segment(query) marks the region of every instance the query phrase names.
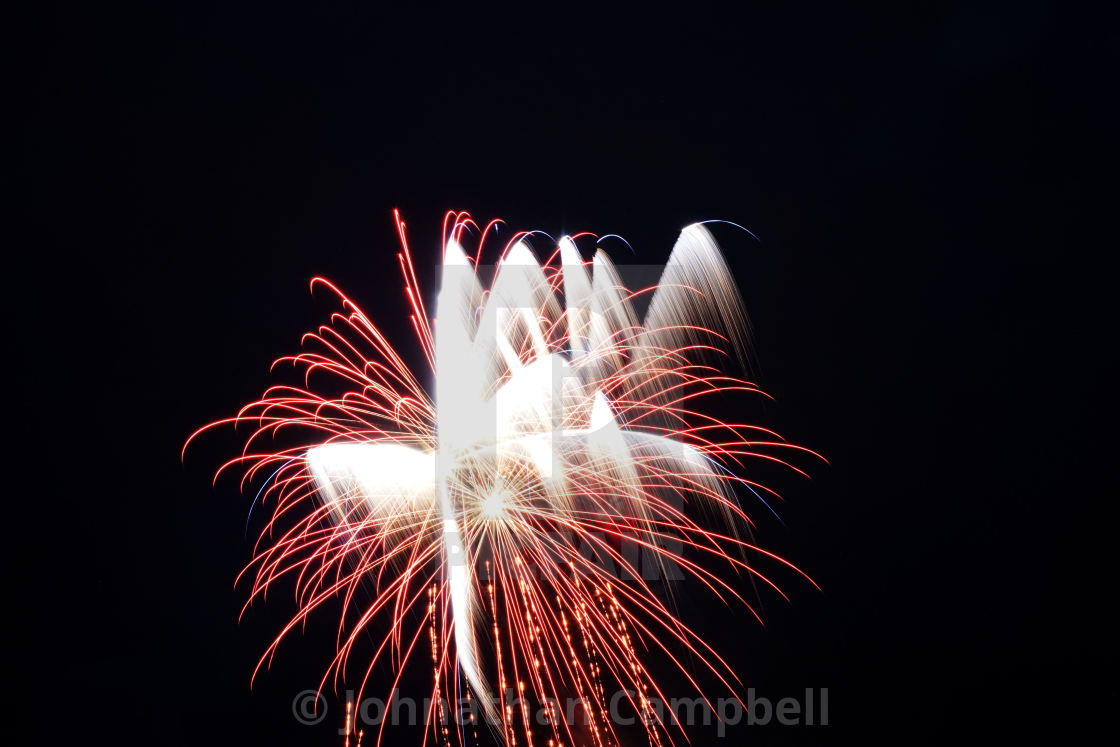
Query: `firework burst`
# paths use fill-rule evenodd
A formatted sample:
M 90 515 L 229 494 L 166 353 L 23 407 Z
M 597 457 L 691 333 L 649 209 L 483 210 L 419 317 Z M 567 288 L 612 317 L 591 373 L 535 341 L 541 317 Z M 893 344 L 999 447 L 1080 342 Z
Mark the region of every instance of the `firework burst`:
M 433 317 L 425 306 L 401 219 L 395 216 L 403 250 L 398 255 L 414 333 L 433 374 L 429 392 L 375 324 L 332 283 L 316 277 L 342 304 L 329 323 L 304 336 L 302 353 L 277 360 L 303 372 L 302 386 L 275 385 L 241 411 L 194 433 L 225 425 L 248 427 L 242 452 L 217 471 L 241 470 L 243 486 L 262 480 L 261 502 L 273 511 L 243 575 L 251 584 L 250 603 L 285 578 L 294 584 L 299 610 L 268 648 L 257 669 L 271 661 L 280 642 L 330 599 L 344 601 L 335 655 L 322 683 L 356 669 L 364 688 L 377 662 L 388 660 L 398 681 L 407 661 L 431 657 L 431 735 L 447 745 L 487 724 L 508 744 L 608 745 L 618 738 L 604 703 L 608 687 L 621 687 L 636 714 L 647 716 L 653 699 L 667 700 L 646 664 L 651 654 L 673 662 L 698 689 L 687 655 L 733 691 L 738 679 L 724 660 L 684 623 L 666 586 L 649 582 L 649 568 L 679 571 L 730 604 L 755 612 L 729 579 L 749 577 L 782 593 L 755 565 L 761 558 L 794 567 L 749 541 L 751 522 L 735 494 L 773 492 L 747 477 L 749 460 L 768 460 L 802 472 L 783 455 L 809 452 L 758 426 L 723 421 L 705 409 L 704 402 L 729 393 L 763 394 L 752 382 L 723 373 L 729 361 L 746 359 L 746 319 L 741 300 L 713 237 L 701 224 L 684 229 L 656 285 L 628 290 L 602 250 L 585 262 L 572 238 L 565 238 L 540 262 L 521 233 L 506 242 L 487 288 L 479 259 L 498 222 L 480 228 L 463 212 L 445 217 L 442 280 Z M 530 718 L 528 703 L 557 705 L 574 697 L 582 704 L 580 725 L 558 713 L 542 725 Z M 447 713 L 464 695 L 478 707 L 464 724 Z M 671 741 L 669 731 L 655 719 L 645 719 L 651 742 Z M 355 646 L 366 632 L 374 633 L 372 651 Z M 649 306 L 639 321 L 634 301 L 643 295 Z M 515 708 L 499 697 L 512 690 L 520 700 Z M 462 245 L 467 235 L 478 243 L 471 255 Z

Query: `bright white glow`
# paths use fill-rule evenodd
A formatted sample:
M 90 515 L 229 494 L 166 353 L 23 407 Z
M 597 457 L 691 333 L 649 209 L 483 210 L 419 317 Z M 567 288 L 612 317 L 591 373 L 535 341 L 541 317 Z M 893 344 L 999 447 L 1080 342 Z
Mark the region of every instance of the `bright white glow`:
M 500 489 L 494 489 L 487 494 L 481 503 L 481 510 L 484 517 L 488 520 L 497 520 L 503 517 L 505 509 L 505 501 L 504 492 Z
M 338 443 L 315 447 L 307 452 L 308 467 L 316 483 L 316 487 L 327 503 L 341 512 L 362 508 L 378 515 L 390 515 L 413 507 L 430 505 L 435 493 L 434 455 L 412 448 L 392 443 Z

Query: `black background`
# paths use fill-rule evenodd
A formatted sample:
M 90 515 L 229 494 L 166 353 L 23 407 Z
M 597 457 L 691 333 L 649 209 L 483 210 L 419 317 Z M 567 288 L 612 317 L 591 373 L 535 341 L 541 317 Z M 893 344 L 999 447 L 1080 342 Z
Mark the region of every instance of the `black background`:
M 337 744 L 338 710 L 318 729 L 294 723 L 291 697 L 318 682 L 331 642 L 315 628 L 249 690 L 249 671 L 292 606 L 281 597 L 236 620 L 246 591 L 232 586 L 251 549 L 244 533 L 249 503 L 232 480 L 209 486 L 211 470 L 236 442 L 217 436 L 179 460 L 182 441 L 198 425 L 227 415 L 270 383 L 267 366 L 333 309 L 306 289 L 311 275 L 333 277 L 407 348 L 391 208 L 407 219 L 423 283 L 433 288 L 441 216 L 449 207 L 555 233 L 583 230 L 626 235 L 642 264 L 663 262 L 682 225 L 714 217 L 747 224 L 762 241 L 716 227 L 755 325 L 762 386 L 777 399 L 763 411 L 764 424 L 828 457 L 808 481 L 782 476 L 784 524 L 763 523 L 762 540 L 813 575 L 823 593 L 788 577 L 789 606 L 765 599 L 766 624 L 698 602 L 693 620 L 762 696 L 798 695 L 807 687 L 830 689 L 830 727 L 741 727 L 722 743 L 903 742 L 935 734 L 1064 738 L 1112 720 L 1117 696 L 1113 568 L 1115 349 L 1113 328 L 1115 27 L 1097 14 L 1039 2 L 719 9 L 706 3 L 609 13 L 602 7 L 534 6 L 501 15 L 468 5 L 426 10 L 341 3 L 303 9 L 195 3 L 169 7 L 38 7 L 12 25 L 26 45 L 15 186 L 28 233 L 8 246 L 11 431 L 16 442 L 9 550 L 20 595 L 5 615 L 31 632 L 10 637 L 19 698 L 5 728 L 51 742 Z

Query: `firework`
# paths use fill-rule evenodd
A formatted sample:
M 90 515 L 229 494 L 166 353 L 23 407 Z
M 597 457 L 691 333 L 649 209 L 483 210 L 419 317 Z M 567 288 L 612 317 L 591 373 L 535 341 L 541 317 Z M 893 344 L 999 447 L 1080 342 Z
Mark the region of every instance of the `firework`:
M 762 459 L 796 468 L 782 455 L 807 451 L 758 426 L 723 421 L 705 409 L 704 401 L 730 394 L 763 394 L 753 383 L 723 372 L 747 353 L 746 318 L 737 289 L 712 236 L 702 224 L 684 228 L 657 284 L 628 290 L 603 250 L 585 262 L 573 238 L 563 237 L 542 262 L 529 248 L 530 234 L 516 234 L 503 248 L 487 287 L 479 260 L 499 221 L 480 228 L 464 213 L 447 214 L 441 284 L 433 317 L 424 304 L 402 220 L 395 216 L 402 247 L 399 255 L 411 325 L 435 383 L 429 392 L 376 325 L 338 287 L 319 277 L 311 282 L 336 294 L 342 310 L 303 340 L 303 352 L 278 360 L 303 372 L 302 385 L 276 385 L 233 417 L 210 424 L 248 427 L 243 451 L 217 471 L 241 470 L 243 485 L 263 481 L 259 500 L 273 511 L 244 575 L 251 583 L 250 603 L 285 579 L 295 587 L 298 611 L 269 647 L 257 669 L 271 661 L 280 642 L 328 600 L 343 600 L 336 654 L 320 686 L 356 669 L 364 689 L 378 661 L 388 660 L 397 677 L 388 687 L 395 691 L 406 662 L 430 656 L 432 679 L 430 722 L 436 739 L 448 745 L 489 726 L 508 744 L 612 744 L 618 740 L 605 703 L 609 687 L 621 687 L 635 713 L 646 716 L 654 699 L 667 700 L 646 665 L 649 655 L 672 661 L 698 689 L 685 653 L 732 691 L 739 681 L 724 660 L 685 624 L 665 586 L 649 583 L 648 565 L 682 572 L 730 604 L 755 612 L 729 579 L 748 576 L 782 593 L 755 565 L 760 557 L 790 565 L 749 541 L 751 523 L 736 492 L 773 492 L 747 477 L 749 460 Z M 550 708 L 575 696 L 582 707 L 580 724 L 557 713 L 541 722 L 530 718 L 528 702 Z M 651 742 L 672 739 L 663 724 L 646 719 Z M 378 643 L 350 662 L 365 631 Z M 466 721 L 451 714 L 465 699 L 475 707 Z M 640 321 L 634 307 L 641 297 L 648 306 Z M 470 255 L 462 244 L 468 235 L 478 244 Z

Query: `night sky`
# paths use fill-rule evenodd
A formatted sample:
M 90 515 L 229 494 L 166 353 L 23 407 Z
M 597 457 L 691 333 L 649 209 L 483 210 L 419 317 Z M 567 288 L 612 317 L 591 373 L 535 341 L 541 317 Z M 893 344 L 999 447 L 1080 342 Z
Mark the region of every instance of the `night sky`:
M 339 3 L 308 9 L 184 2 L 177 7 L 35 6 L 9 27 L 22 41 L 14 184 L 21 231 L 6 243 L 11 417 L 10 574 L 19 596 L 8 604 L 10 685 L 20 692 L 4 729 L 36 732 L 38 742 L 338 745 L 339 697 L 321 727 L 300 726 L 291 715 L 292 697 L 317 683 L 333 648 L 329 615 L 282 649 L 273 670 L 248 686 L 255 660 L 295 608 L 283 595 L 237 619 L 247 588 L 233 586 L 261 523 L 233 478 L 209 484 L 214 467 L 239 444 L 230 433 L 210 437 L 180 460 L 182 442 L 198 425 L 229 415 L 272 383 L 267 367 L 335 309 L 306 285 L 314 274 L 335 279 L 422 368 L 405 318 L 392 209 L 407 220 L 421 281 L 434 297 L 441 217 L 453 207 L 518 228 L 623 234 L 634 248 L 610 247 L 618 262 L 662 263 L 684 224 L 715 217 L 747 225 L 760 239 L 716 226 L 753 323 L 761 386 L 776 399 L 747 414 L 830 460 L 810 466 L 811 480 L 775 473 L 781 521 L 759 515 L 761 542 L 806 570 L 824 590 L 782 575 L 791 603 L 763 594 L 764 626 L 695 595 L 688 618 L 763 697 L 830 689 L 830 726 L 741 726 L 722 740 L 701 729 L 693 744 L 909 743 L 932 735 L 1075 738 L 1116 714 L 1115 387 L 1115 77 L 1116 25 L 1057 3 L 937 3 L 881 8 L 746 3 L 733 13 L 699 2 L 618 14 L 564 4 L 497 14 L 466 4 L 440 10 Z M 418 744 L 402 729 L 388 744 Z

